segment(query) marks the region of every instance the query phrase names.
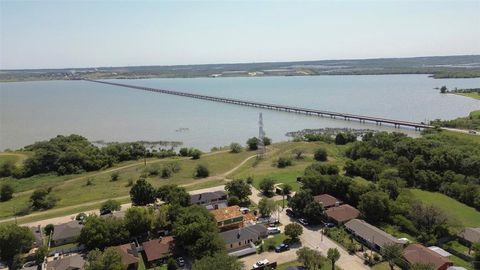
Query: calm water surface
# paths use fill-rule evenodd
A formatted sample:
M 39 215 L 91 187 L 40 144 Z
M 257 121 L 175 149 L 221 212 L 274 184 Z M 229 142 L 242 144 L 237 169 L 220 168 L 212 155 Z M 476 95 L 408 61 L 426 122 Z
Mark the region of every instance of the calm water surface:
M 198 147 L 206 151 L 214 146 L 228 145 L 232 141 L 245 142 L 247 138 L 258 135 L 258 112 L 263 112 L 265 130 L 275 141 L 286 140 L 285 133 L 306 128 L 341 127 L 382 129 L 392 131 L 396 129 L 355 122 L 313 117 L 258 109 L 153 93 L 124 88 L 81 81 L 48 81 L 38 82 L 0 83 L 0 149 L 20 147 L 61 134 L 79 133 L 91 140 L 120 141 L 149 140 L 169 140 L 182 141 L 185 145 Z M 480 87 L 480 79 L 431 79 L 424 75 L 383 75 L 379 76 L 335 76 L 236 78 L 149 79 L 143 80 L 110 80 L 131 84 L 183 91 L 311 108 L 421 122 L 437 118 L 450 119 L 467 115 L 470 111 L 480 109 L 480 101 L 453 95 L 442 95 L 433 88 L 442 86 L 463 88 Z M 184 132 L 176 132 L 180 128 L 189 128 Z M 416 132 L 402 130 L 414 136 Z

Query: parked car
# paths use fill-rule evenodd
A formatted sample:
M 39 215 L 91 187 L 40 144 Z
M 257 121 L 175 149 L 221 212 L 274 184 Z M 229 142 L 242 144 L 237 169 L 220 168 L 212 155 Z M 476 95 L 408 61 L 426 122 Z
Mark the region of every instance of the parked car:
M 474 130 L 470 130 L 469 133 L 472 134 L 476 134 L 478 133 Z
M 267 228 L 267 232 L 269 235 L 273 234 L 277 234 L 281 232 L 279 227 L 269 227 Z
M 323 226 L 328 227 L 326 228 L 331 228 L 335 226 L 335 224 L 334 223 L 322 221 Z
M 301 219 L 298 219 L 298 222 L 303 225 L 306 226 L 310 225 L 309 224 L 307 220 L 303 218 L 299 218 Z
M 290 209 L 286 209 L 286 215 L 290 217 L 295 218 L 296 216 L 295 212 L 294 211 Z
M 253 269 L 255 269 L 268 265 L 270 263 L 268 259 L 263 259 L 265 260 L 258 261 L 253 265 Z
M 185 259 L 184 261 L 183 257 L 178 257 L 177 259 L 177 263 L 180 267 L 184 267 L 185 265 Z
M 281 243 L 283 244 L 278 245 L 280 246 L 275 247 L 275 252 L 279 253 L 284 251 L 289 250 L 289 245 L 287 244 Z

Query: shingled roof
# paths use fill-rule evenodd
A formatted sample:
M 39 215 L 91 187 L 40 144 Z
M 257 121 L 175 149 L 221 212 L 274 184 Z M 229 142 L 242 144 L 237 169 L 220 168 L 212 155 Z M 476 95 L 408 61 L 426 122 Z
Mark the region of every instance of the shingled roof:
M 84 266 L 86 262 L 83 256 L 81 255 L 75 255 L 71 256 L 67 256 L 62 258 L 58 260 L 54 260 L 47 263 L 47 267 L 46 270 L 75 270 L 84 269 Z
M 241 242 L 252 239 L 256 239 L 261 236 L 267 234 L 267 229 L 264 225 L 258 224 L 250 226 L 249 226 L 238 229 L 234 229 L 220 233 L 220 236 L 227 245 L 237 242 Z
M 54 226 L 54 230 L 53 232 L 52 239 L 53 241 L 57 241 L 63 239 L 67 239 L 79 236 L 82 228 L 83 228 L 83 224 L 82 224 L 78 221 L 74 220 L 69 222 L 57 225 Z
M 138 263 L 138 256 L 139 256 L 138 252 L 134 243 L 129 243 L 131 244 L 126 244 L 119 246 L 116 247 L 118 250 L 121 256 L 122 263 L 127 266 L 133 264 Z
M 412 244 L 404 249 L 403 254 L 404 258 L 411 264 L 419 263 L 424 264 L 432 265 L 435 270 L 440 269 L 447 269 L 448 266 L 452 266 L 454 264 L 446 258 L 441 256 L 435 252 L 430 249 L 423 246 L 419 244 Z
M 465 230 L 460 233 L 459 236 L 460 237 L 472 243 L 480 242 L 480 227 L 478 228 L 474 228 L 468 227 L 470 228 L 465 228 Z
M 175 242 L 174 238 L 172 236 L 169 236 L 165 237 L 144 242 L 143 243 L 142 245 L 146 255 L 147 259 L 149 262 L 153 261 L 169 256 L 174 248 Z
M 325 213 L 328 217 L 332 219 L 338 223 L 343 223 L 356 218 L 360 215 L 360 211 L 353 207 L 347 204 L 346 204 L 335 207 L 332 207 L 326 210 Z
M 318 203 L 319 203 L 325 208 L 327 208 L 335 206 L 338 204 L 340 204 L 340 200 L 328 194 L 323 194 L 315 196 L 314 195 L 314 200 Z
M 215 191 L 213 192 L 208 192 L 197 194 L 192 194 L 190 197 L 190 203 L 193 204 L 207 204 L 213 201 L 217 201 L 227 196 L 227 193 L 224 191 Z
M 380 229 L 362 220 L 358 219 L 353 219 L 346 223 L 345 222 L 345 227 L 353 233 L 364 240 L 374 244 L 380 247 L 380 248 L 387 244 L 405 244 L 405 241 L 400 240 L 387 233 Z

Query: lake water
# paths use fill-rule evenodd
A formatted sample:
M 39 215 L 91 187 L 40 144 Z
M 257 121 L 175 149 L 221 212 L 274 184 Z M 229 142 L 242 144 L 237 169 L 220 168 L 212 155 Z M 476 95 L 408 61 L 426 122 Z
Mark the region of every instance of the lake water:
M 258 135 L 258 113 L 263 112 L 265 132 L 275 141 L 286 140 L 285 132 L 311 128 L 340 127 L 382 129 L 390 131 L 399 130 L 392 127 L 379 127 L 374 124 L 361 124 L 355 121 L 346 121 L 300 115 L 225 104 L 148 92 L 82 81 L 46 81 L 34 82 L 0 83 L 0 149 L 10 148 L 14 149 L 61 134 L 80 134 L 91 140 L 120 141 L 131 141 L 142 140 L 157 141 L 162 140 L 181 141 L 187 146 L 192 146 L 207 150 L 214 146 L 229 145 L 232 141 L 243 143 L 250 137 Z M 442 86 L 463 88 L 480 87 L 480 78 L 470 79 L 432 79 L 425 75 L 382 75 L 378 76 L 318 76 L 296 77 L 220 78 L 113 80 L 129 84 L 148 86 L 166 89 L 251 100 L 341 112 L 420 122 L 437 118 L 450 119 L 467 115 L 470 111 L 480 109 L 480 101 L 454 95 L 443 95 L 433 88 Z M 399 129 L 412 135 L 418 134 L 411 130 Z M 188 128 L 188 131 L 178 132 L 179 128 Z

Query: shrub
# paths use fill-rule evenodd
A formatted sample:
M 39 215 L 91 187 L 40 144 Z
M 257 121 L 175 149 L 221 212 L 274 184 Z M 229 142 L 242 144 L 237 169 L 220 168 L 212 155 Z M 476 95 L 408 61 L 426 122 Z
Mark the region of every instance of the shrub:
M 230 196 L 228 199 L 228 205 L 231 206 L 236 205 L 240 205 L 241 202 L 239 198 L 235 196 Z
M 200 159 L 200 157 L 202 154 L 202 152 L 200 150 L 196 149 L 191 149 L 190 154 L 191 158 L 197 160 L 195 159 Z
M 272 195 L 275 183 L 274 179 L 266 178 L 262 180 L 261 181 L 259 185 L 260 189 L 264 195 L 269 196 L 271 196 Z
M 2 202 L 10 200 L 13 196 L 14 190 L 12 186 L 10 184 L 6 183 L 2 185 L 0 189 L 0 201 L 2 201 Z
M 178 173 L 181 169 L 180 163 L 178 162 L 169 162 L 171 163 L 167 163 L 165 166 L 169 168 L 173 173 Z
M 171 177 L 171 176 L 173 173 L 171 169 L 168 167 L 166 166 L 162 168 L 161 173 L 161 177 L 163 178 L 167 178 Z
M 252 184 L 254 180 L 253 177 L 249 176 L 248 178 L 247 176 L 246 182 L 251 185 Z
M 118 181 L 119 179 L 119 173 L 117 172 L 113 172 L 111 175 L 111 181 Z
M 189 156 L 189 149 L 185 147 L 183 149 L 182 147 L 179 151 L 179 155 L 185 157 Z
M 86 220 L 87 216 L 86 214 L 82 212 L 82 213 L 77 214 L 75 218 L 75 220 L 79 221 L 84 220 L 82 221 Z
M 129 178 L 127 182 L 126 187 L 130 187 L 133 186 L 134 182 L 132 178 Z
M 49 224 L 44 227 L 44 231 L 46 235 L 50 235 L 50 233 L 54 231 L 54 226 L 53 224 Z
M 235 153 L 240 153 L 242 150 L 242 146 L 238 143 L 231 143 L 230 146 L 230 152 Z
M 278 157 L 277 163 L 277 167 L 280 168 L 284 168 L 288 166 L 291 166 L 292 164 L 292 160 L 290 158 L 286 157 L 280 157 L 279 159 Z
M 100 209 L 100 213 L 101 215 L 110 213 L 114 211 L 119 211 L 121 208 L 121 206 L 119 202 L 115 200 L 108 200 L 102 204 Z
M 318 161 L 327 161 L 327 152 L 325 148 L 320 148 L 316 149 L 316 150 L 314 154 L 314 159 Z
M 200 178 L 204 178 L 209 176 L 209 170 L 207 166 L 203 164 L 198 164 L 195 171 L 195 177 Z
M 94 185 L 94 178 L 93 177 L 89 177 L 88 179 L 87 177 L 86 186 L 90 186 Z
M 257 150 L 258 148 L 258 138 L 254 137 L 253 137 L 249 139 L 248 138 L 247 143 L 249 150 Z
M 147 170 L 148 175 L 151 176 L 156 176 L 160 175 L 160 167 L 158 166 L 149 166 Z

